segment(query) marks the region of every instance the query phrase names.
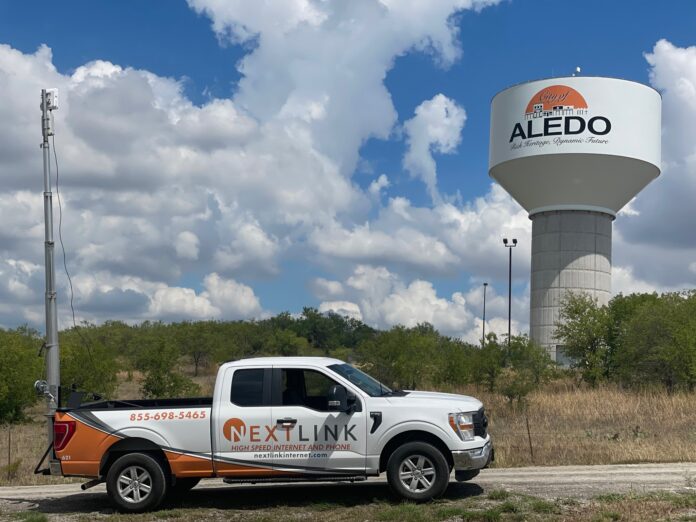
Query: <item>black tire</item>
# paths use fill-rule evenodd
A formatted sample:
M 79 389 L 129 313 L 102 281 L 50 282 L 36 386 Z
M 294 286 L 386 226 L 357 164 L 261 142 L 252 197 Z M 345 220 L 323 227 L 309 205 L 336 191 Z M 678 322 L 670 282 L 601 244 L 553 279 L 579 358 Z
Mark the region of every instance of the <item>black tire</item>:
M 118 510 L 129 513 L 139 513 L 156 509 L 163 501 L 167 493 L 167 477 L 162 465 L 156 459 L 149 455 L 141 453 L 129 453 L 116 460 L 108 471 L 106 483 L 109 497 Z
M 176 478 L 175 483 L 169 486 L 168 495 L 171 499 L 176 499 L 183 495 L 187 493 L 199 483 L 201 479 L 197 477 L 185 477 L 181 478 Z
M 393 491 L 402 498 L 421 502 L 431 500 L 442 495 L 448 487 L 450 470 L 447 460 L 440 450 L 430 444 L 416 441 L 407 443 L 397 448 L 390 457 L 387 464 L 387 476 L 389 484 Z

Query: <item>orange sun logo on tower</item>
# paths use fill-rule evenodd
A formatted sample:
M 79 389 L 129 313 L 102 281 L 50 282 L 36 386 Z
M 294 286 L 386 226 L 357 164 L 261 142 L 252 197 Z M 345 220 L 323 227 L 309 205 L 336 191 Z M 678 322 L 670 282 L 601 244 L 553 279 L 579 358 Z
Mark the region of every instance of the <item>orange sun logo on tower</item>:
M 525 119 L 543 118 L 551 116 L 586 115 L 588 107 L 586 100 L 577 90 L 565 85 L 552 85 L 541 90 L 534 95 L 530 100 L 525 111 Z

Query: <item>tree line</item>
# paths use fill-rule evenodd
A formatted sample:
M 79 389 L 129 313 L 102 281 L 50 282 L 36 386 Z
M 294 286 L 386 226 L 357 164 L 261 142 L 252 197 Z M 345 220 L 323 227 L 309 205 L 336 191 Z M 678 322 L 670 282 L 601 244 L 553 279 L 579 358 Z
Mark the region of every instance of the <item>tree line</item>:
M 375 329 L 358 320 L 331 313 L 323 314 L 312 308 L 305 308 L 298 317 L 285 312 L 260 321 L 209 321 L 165 323 L 148 321 L 133 325 L 118 321 L 108 321 L 99 325 L 85 324 L 60 331 L 61 361 L 61 379 L 63 387 L 92 392 L 106 398 L 113 397 L 119 382 L 118 374 L 127 379 L 139 372 L 140 396 L 145 398 L 197 395 L 202 392 L 194 377 L 202 373 L 209 375 L 223 362 L 258 356 L 331 356 L 356 364 L 389 386 L 395 388 L 436 387 L 442 389 L 454 389 L 471 382 L 492 389 L 506 385 L 512 401 L 522 389 L 540 383 L 551 363 L 544 351 L 536 347 L 525 337 L 514 337 L 509 348 L 493 334 L 488 335 L 485 350 L 458 339 L 442 335 L 427 323 L 411 328 L 397 326 L 385 331 Z M 0 383 L 0 422 L 22 420 L 24 409 L 36 401 L 32 387 L 34 380 L 44 375 L 43 358 L 38 356 L 43 341 L 38 332 L 25 326 L 12 330 L 0 330 L 0 370 L 4 378 Z
M 491 332 L 481 347 L 441 334 L 426 322 L 415 327 L 395 326 L 388 330 L 378 330 L 358 320 L 307 307 L 299 316 L 284 313 L 259 321 L 144 322 L 132 325 L 112 320 L 99 325 L 85 324 L 60 331 L 62 386 L 92 392 L 106 398 L 113 397 L 120 380 L 139 374 L 139 395 L 146 398 L 197 395 L 202 391 L 195 378 L 202 373 L 209 375 L 224 361 L 261 356 L 331 356 L 353 363 L 391 387 L 407 389 L 422 387 L 455 390 L 470 383 L 504 395 L 512 402 L 522 402 L 530 392 L 560 372 L 544 351 L 525 336 L 501 337 Z M 606 380 L 631 389 L 657 385 L 670 391 L 693 390 L 696 383 L 696 292 L 619 295 L 603 307 L 585 294 L 570 295 L 564 300 L 556 335 L 566 354 L 572 358 L 574 371 L 593 387 Z M 43 358 L 39 356 L 43 340 L 38 332 L 25 326 L 0 332 L 0 423 L 21 420 L 27 407 L 36 401 L 32 384 L 44 374 Z

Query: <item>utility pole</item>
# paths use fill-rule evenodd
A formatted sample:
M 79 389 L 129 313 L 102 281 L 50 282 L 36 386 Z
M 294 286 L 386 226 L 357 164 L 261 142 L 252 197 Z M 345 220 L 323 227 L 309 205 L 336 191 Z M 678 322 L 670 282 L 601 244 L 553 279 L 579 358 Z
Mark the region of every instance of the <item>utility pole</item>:
M 486 309 L 486 292 L 488 284 L 489 283 L 485 282 L 483 284 L 484 293 L 483 291 L 483 313 L 482 340 L 482 348 L 485 347 L 485 331 Z
M 57 90 L 53 89 L 47 90 L 43 88 L 41 92 L 42 132 L 42 139 L 41 147 L 43 155 L 44 194 L 45 250 L 45 289 L 46 339 L 45 343 L 46 371 L 47 381 L 38 381 L 34 387 L 47 398 L 48 438 L 50 444 L 53 440 L 53 417 L 59 402 L 60 368 L 55 277 L 53 227 L 53 213 L 50 168 L 50 154 L 49 137 L 53 135 L 51 117 L 52 111 L 58 109 Z
M 508 310 L 508 336 L 507 341 L 508 347 L 510 346 L 511 336 L 511 277 L 512 255 L 512 248 L 517 247 L 517 239 L 512 239 L 511 243 L 509 243 L 507 238 L 504 238 L 503 241 L 504 246 L 509 249 L 509 267 Z

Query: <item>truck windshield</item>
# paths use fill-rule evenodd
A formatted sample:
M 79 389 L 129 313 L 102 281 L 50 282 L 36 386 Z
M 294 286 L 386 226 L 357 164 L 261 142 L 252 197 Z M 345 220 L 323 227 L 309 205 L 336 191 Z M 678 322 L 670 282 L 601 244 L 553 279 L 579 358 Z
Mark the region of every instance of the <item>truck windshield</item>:
M 352 383 L 371 396 L 374 397 L 380 396 L 391 393 L 391 389 L 381 383 L 372 377 L 347 363 L 330 365 L 329 368 Z

